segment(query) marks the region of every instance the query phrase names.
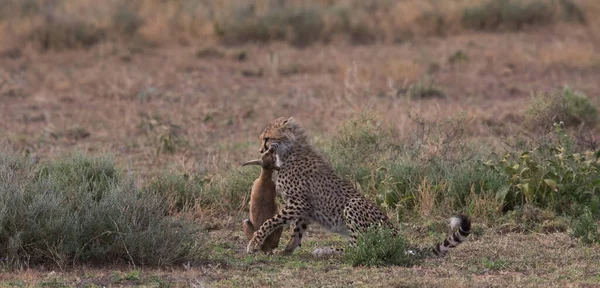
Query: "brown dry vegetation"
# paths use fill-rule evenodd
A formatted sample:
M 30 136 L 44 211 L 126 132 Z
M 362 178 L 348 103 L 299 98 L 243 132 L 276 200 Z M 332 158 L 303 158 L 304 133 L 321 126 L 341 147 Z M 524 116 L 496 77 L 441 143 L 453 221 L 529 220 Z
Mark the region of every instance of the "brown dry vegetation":
M 600 4 L 597 0 L 547 1 L 528 0 L 519 3 L 547 3 L 544 13 L 488 22 L 472 16 L 489 2 L 482 0 L 424 1 L 292 1 L 280 7 L 276 1 L 251 1 L 255 8 L 250 9 L 240 1 L 126 1 L 56 0 L 5 0 L 0 5 L 0 142 L 15 152 L 32 155 L 39 161 L 50 161 L 77 149 L 91 155 L 113 154 L 119 167 L 128 168 L 140 176 L 140 186 L 166 171 L 205 178 L 215 182 L 244 161 L 257 157 L 259 131 L 274 117 L 294 116 L 317 141 L 330 137 L 347 118 L 367 107 L 392 126 L 396 141 L 410 138 L 416 125 L 410 114 L 440 120 L 464 114 L 464 138 L 487 151 L 504 147 L 500 137 L 523 130 L 531 93 L 553 91 L 567 85 L 585 93 L 597 108 L 600 97 Z M 338 259 L 318 260 L 310 258 L 311 247 L 343 241 L 312 227 L 305 245 L 291 258 L 276 256 L 246 256 L 243 251 L 246 243 L 239 224 L 247 207 L 214 206 L 195 209 L 194 216 L 210 230 L 209 261 L 165 270 L 118 267 L 80 267 L 68 272 L 52 273 L 43 269 L 0 274 L 4 286 L 63 285 L 67 286 L 114 285 L 247 287 L 252 286 L 439 286 L 448 283 L 461 287 L 517 286 L 558 287 L 600 286 L 599 245 L 586 246 L 569 237 L 563 228 L 531 232 L 508 220 L 474 220 L 480 232 L 446 259 L 430 260 L 411 268 L 352 268 Z M 446 190 L 423 180 L 419 190 L 422 218 L 415 217 L 406 234 L 411 241 L 433 241 L 446 231 L 423 228 L 441 225 L 443 216 L 433 211 L 435 194 Z M 484 217 L 488 210 L 498 211 L 498 204 L 482 195 L 473 198 L 474 212 Z M 312 33 L 299 29 L 257 31 L 239 29 L 267 21 L 288 27 L 303 27 Z M 268 17 L 298 13 L 316 21 L 304 26 Z M 585 128 L 596 138 L 600 135 L 597 125 Z M 438 146 L 429 148 L 427 153 L 440 154 Z M 287 279 L 303 275 L 291 284 Z
M 594 100 L 600 91 L 597 80 L 600 64 L 596 47 L 573 26 L 567 31 L 514 33 L 501 35 L 476 33 L 448 38 L 427 38 L 400 45 L 380 44 L 371 46 L 321 45 L 299 50 L 278 43 L 260 47 L 249 45 L 233 49 L 217 47 L 226 57 L 198 58 L 196 54 L 201 47 L 162 48 L 135 50 L 127 47 L 104 44 L 85 50 L 39 53 L 27 52 L 17 59 L 2 57 L 2 114 L 0 123 L 5 139 L 15 147 L 46 157 L 78 147 L 89 151 L 110 151 L 135 169 L 150 172 L 165 164 L 180 169 L 191 169 L 195 162 L 198 167 L 227 166 L 241 161 L 256 151 L 256 136 L 265 123 L 276 116 L 295 115 L 315 137 L 320 133 L 332 132 L 348 115 L 368 104 L 394 125 L 400 137 L 406 136 L 412 123 L 407 116 L 410 110 L 441 119 L 465 110 L 470 121 L 466 132 L 468 136 L 495 143 L 488 126 L 504 128 L 521 123 L 530 92 L 558 89 L 567 84 L 584 92 Z M 420 81 L 431 81 L 444 92 L 445 98 L 408 99 L 402 91 Z M 470 59 L 454 65 L 447 59 L 457 51 L 464 51 Z M 239 61 L 233 56 L 241 50 L 247 55 L 247 60 Z M 261 76 L 250 76 L 260 70 Z

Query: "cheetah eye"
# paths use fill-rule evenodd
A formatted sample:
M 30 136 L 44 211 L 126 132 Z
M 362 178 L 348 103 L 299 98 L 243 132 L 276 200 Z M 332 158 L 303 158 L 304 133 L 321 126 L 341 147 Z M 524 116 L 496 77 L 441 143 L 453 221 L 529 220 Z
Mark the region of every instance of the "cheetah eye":
M 269 141 L 271 139 L 267 137 L 264 138 L 265 143 Z

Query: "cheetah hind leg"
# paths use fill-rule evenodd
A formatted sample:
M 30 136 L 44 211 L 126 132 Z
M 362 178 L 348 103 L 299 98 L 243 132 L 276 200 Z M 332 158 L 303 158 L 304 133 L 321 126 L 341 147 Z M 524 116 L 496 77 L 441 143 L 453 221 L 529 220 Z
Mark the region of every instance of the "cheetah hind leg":
M 389 226 L 389 222 L 387 220 L 387 216 L 372 203 L 363 198 L 354 198 L 349 201 L 348 205 L 344 210 L 344 215 L 346 224 L 350 231 L 350 246 L 355 248 L 357 241 L 358 233 L 363 231 L 373 223 L 382 222 L 384 225 Z M 320 247 L 315 249 L 311 254 L 315 257 L 325 257 L 343 254 L 346 251 L 342 248 L 328 247 Z

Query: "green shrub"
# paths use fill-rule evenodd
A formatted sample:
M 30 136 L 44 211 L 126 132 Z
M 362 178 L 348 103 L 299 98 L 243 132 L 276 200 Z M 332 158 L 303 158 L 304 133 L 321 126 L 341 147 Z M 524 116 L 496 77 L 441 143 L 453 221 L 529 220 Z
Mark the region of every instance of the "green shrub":
M 495 171 L 502 173 L 508 177 L 508 183 L 497 191 L 497 199 L 504 202 L 506 209 L 512 209 L 526 203 L 553 209 L 559 213 L 565 213 L 571 215 L 580 215 L 582 207 L 590 207 L 593 213 L 598 215 L 600 207 L 599 199 L 600 191 L 600 151 L 580 153 L 573 153 L 567 148 L 570 142 L 568 137 L 558 124 L 556 132 L 560 142 L 552 145 L 542 145 L 531 150 L 512 153 L 508 153 L 500 159 L 490 160 L 483 163 Z
M 571 125 L 573 126 L 583 124 L 592 127 L 596 125 L 598 120 L 598 112 L 596 108 L 585 94 L 579 91 L 573 90 L 566 85 L 563 89 L 562 98 L 563 96 L 566 108 L 565 119 L 563 120 L 566 125 Z
M 460 140 L 464 126 L 462 118 L 451 119 L 443 122 L 429 122 L 418 118 L 414 138 L 399 143 L 394 141 L 392 133 L 383 123 L 370 113 L 364 112 L 351 118 L 342 124 L 336 133 L 321 145 L 339 174 L 343 175 L 356 184 L 360 191 L 372 198 L 380 205 L 392 210 L 415 211 L 419 209 L 422 201 L 419 190 L 425 182 L 432 189 L 439 192 L 430 200 L 436 205 L 443 202 L 450 205 L 450 210 L 463 210 L 471 201 L 471 190 L 477 195 L 496 191 L 506 183 L 507 177 L 498 172 L 490 170 L 475 160 L 484 153 L 465 144 Z
M 380 225 L 376 225 L 369 228 L 358 236 L 356 247 L 347 247 L 344 255 L 346 262 L 354 266 L 387 266 L 391 265 L 406 266 L 411 266 L 415 264 L 418 258 L 408 253 L 409 248 L 408 241 L 403 237 L 399 235 L 393 236 L 393 230 L 384 227 Z
M 117 31 L 122 35 L 126 37 L 130 37 L 136 34 L 140 27 L 144 24 L 144 20 L 138 15 L 135 8 L 130 5 L 125 4 L 119 6 L 113 16 L 113 28 Z
M 456 50 L 452 55 L 448 57 L 448 61 L 452 64 L 463 62 L 467 62 L 469 59 L 467 53 L 462 50 Z
M 231 15 L 226 16 L 215 22 L 214 26 L 217 35 L 219 35 L 224 43 L 231 44 L 238 44 L 250 42 L 264 42 L 278 40 L 286 40 L 294 46 L 303 47 L 311 44 L 321 39 L 321 35 L 323 28 L 323 20 L 320 10 L 313 8 L 279 7 L 262 14 L 256 14 L 252 5 L 248 7 L 240 7 Z
M 134 265 L 171 265 L 199 258 L 201 254 L 202 235 L 199 226 L 186 219 L 186 215 L 182 214 L 178 217 L 166 217 L 170 208 L 169 200 L 164 196 L 145 192 L 137 188 L 133 176 L 119 174 L 107 158 L 89 158 L 79 155 L 50 164 L 35 164 L 28 158 L 15 156 L 10 153 L 0 152 L 0 204 L 0 253 L 5 259 L 5 267 L 18 269 L 35 265 L 57 266 L 61 269 L 81 263 L 116 263 L 127 262 Z
M 465 9 L 462 19 L 462 24 L 464 27 L 476 30 L 520 30 L 528 26 L 541 25 L 546 25 L 555 22 L 557 12 L 553 5 L 548 1 L 538 0 L 525 2 L 514 0 L 491 0 L 479 6 Z
M 558 217 L 554 211 L 550 209 L 544 209 L 528 204 L 522 206 L 508 212 L 494 222 L 501 223 L 501 230 L 506 231 L 524 233 L 536 232 L 541 233 L 549 231 L 566 231 L 569 222 L 567 217 Z
M 225 175 L 221 176 L 211 187 L 208 198 L 215 206 L 219 206 L 224 211 L 237 211 L 247 209 L 247 202 L 249 198 L 249 194 L 254 181 L 254 180 L 258 178 L 260 173 L 260 166 L 251 166 L 249 167 L 234 167 L 228 171 Z
M 578 23 L 585 24 L 587 21 L 585 14 L 582 9 L 578 6 L 571 0 L 560 0 L 560 4 L 562 9 L 562 17 L 565 21 Z
M 404 92 L 407 97 L 418 100 L 419 99 L 442 98 L 446 98 L 446 95 L 441 88 L 435 85 L 428 79 L 420 81 L 412 85 L 405 90 L 401 90 L 398 92 Z
M 598 225 L 591 212 L 589 209 L 585 209 L 583 213 L 573 222 L 572 227 L 571 235 L 574 237 L 579 238 L 585 243 L 596 243 L 600 244 L 600 234 L 599 230 Z
M 526 113 L 526 122 L 530 129 L 542 129 L 542 132 L 547 132 L 551 130 L 554 124 L 562 121 L 567 127 L 571 127 L 581 125 L 588 127 L 593 127 L 597 124 L 598 118 L 598 114 L 597 110 L 586 95 L 579 91 L 573 90 L 565 85 L 561 93 L 557 92 L 547 93 L 549 94 L 539 93 L 533 98 L 532 102 Z
M 225 57 L 225 53 L 222 51 L 214 47 L 206 47 L 198 50 L 195 54 L 197 58 L 205 59 L 203 58 L 211 58 L 220 59 Z
M 42 10 L 40 3 L 36 0 L 5 0 L 0 2 L 0 21 L 8 19 L 14 19 L 20 17 L 26 17 L 34 15 L 38 13 Z
M 478 209 L 480 213 L 497 213 L 500 206 L 504 212 L 516 209 L 528 204 L 572 216 L 580 215 L 583 208 L 589 207 L 594 215 L 600 215 L 600 177 L 598 173 L 600 166 L 600 151 L 575 152 L 571 139 L 561 124 L 556 124 L 551 135 L 544 135 L 545 140 L 532 143 L 524 149 L 517 149 L 507 153 L 503 157 L 463 143 L 461 138 L 464 122 L 459 118 L 441 122 L 430 122 L 416 117 L 417 127 L 413 138 L 400 143 L 394 142 L 390 132 L 373 116 L 364 113 L 359 117 L 354 117 L 344 123 L 333 137 L 322 145 L 338 172 L 353 181 L 362 193 L 372 197 L 379 205 L 392 209 L 417 212 L 439 211 L 443 213 Z M 564 95 L 570 95 L 566 89 Z M 476 159 L 487 159 L 483 162 Z
M 416 208 L 417 204 L 417 198 L 414 192 L 425 176 L 425 167 L 419 163 L 408 161 L 395 161 L 384 169 L 380 170 L 378 174 L 380 180 L 376 186 L 376 202 L 385 207 L 394 209 L 399 206 L 405 209 L 412 210 Z
M 501 188 L 507 182 L 507 177 L 495 171 L 491 171 L 481 164 L 473 160 L 468 160 L 458 163 L 443 162 L 440 158 L 428 163 L 421 162 L 417 160 L 396 159 L 379 171 L 383 175 L 379 177 L 381 181 L 375 186 L 377 203 L 386 207 L 413 210 L 418 210 L 423 203 L 419 194 L 425 189 L 429 192 L 434 192 L 435 198 L 430 200 L 437 204 L 445 203 L 450 210 L 446 212 L 465 210 L 472 201 L 475 200 L 470 198 L 483 194 L 488 194 Z
M 349 177 L 350 179 L 358 181 L 360 185 L 367 185 L 372 175 L 372 171 L 376 169 L 378 163 L 390 149 L 391 131 L 367 111 L 352 117 L 339 126 L 337 133 L 328 141 L 322 145 L 325 152 L 339 174 Z
M 110 185 L 117 182 L 118 178 L 113 159 L 107 157 L 89 158 L 79 154 L 75 154 L 70 157 L 65 159 L 61 159 L 49 163 L 41 164 L 38 174 L 38 180 L 46 179 L 50 179 L 57 188 L 64 194 L 75 199 L 79 198 L 83 194 L 88 194 L 97 200 L 109 189 Z
M 90 23 L 79 20 L 53 17 L 49 17 L 45 22 L 33 28 L 28 38 L 33 42 L 38 44 L 42 50 L 57 50 L 79 48 L 88 48 L 93 46 L 104 40 L 106 35 L 105 30 L 98 27 Z
M 207 179 L 201 177 L 191 178 L 186 174 L 164 173 L 151 180 L 149 184 L 146 187 L 147 193 L 151 193 L 166 198 L 170 204 L 171 210 L 178 212 L 193 209 L 196 204 L 200 204 L 202 206 L 206 206 L 212 204 L 212 200 L 207 194 L 209 190 L 206 184 Z

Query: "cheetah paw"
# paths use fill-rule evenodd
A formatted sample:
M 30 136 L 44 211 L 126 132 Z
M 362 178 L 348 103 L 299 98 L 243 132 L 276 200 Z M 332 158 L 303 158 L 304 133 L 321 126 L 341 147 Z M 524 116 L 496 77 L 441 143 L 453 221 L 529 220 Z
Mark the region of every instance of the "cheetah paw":
M 250 241 L 247 247 L 246 252 L 249 254 L 253 254 L 261 250 L 261 248 L 259 244 L 254 241 Z

